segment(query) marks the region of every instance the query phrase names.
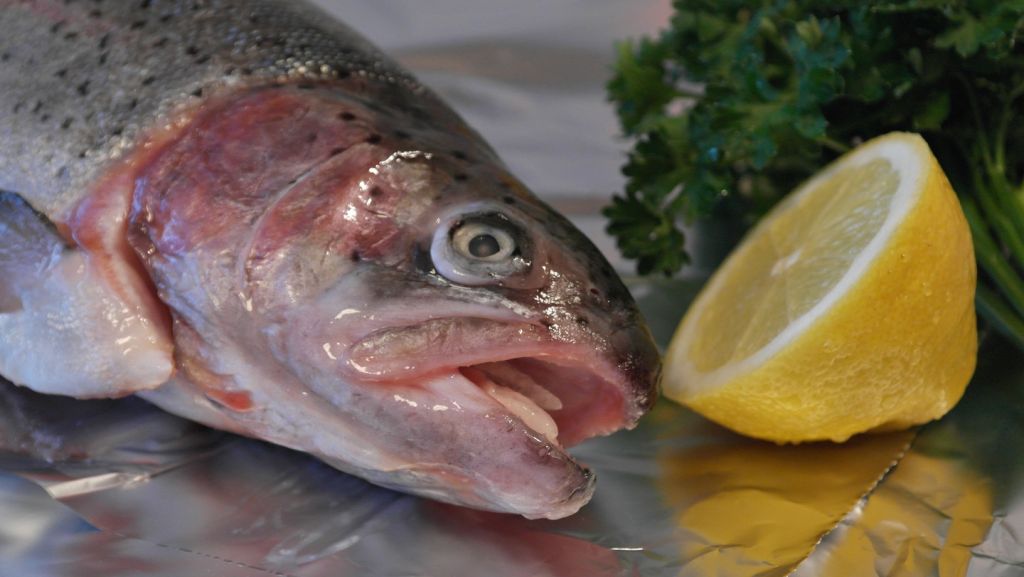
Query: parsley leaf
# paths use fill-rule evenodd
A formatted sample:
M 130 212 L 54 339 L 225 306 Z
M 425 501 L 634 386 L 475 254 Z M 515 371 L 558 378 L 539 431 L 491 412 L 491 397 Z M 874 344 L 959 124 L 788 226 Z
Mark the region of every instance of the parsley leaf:
M 894 130 L 912 130 L 924 134 L 962 198 L 969 213 L 983 276 L 978 309 L 996 328 L 1024 347 L 1024 146 L 1024 84 L 1024 3 L 1019 0 L 895 0 L 887 2 L 796 0 L 675 0 L 672 21 L 658 36 L 620 43 L 614 75 L 607 87 L 625 135 L 636 142 L 623 169 L 628 187 L 605 209 L 609 232 L 616 237 L 624 255 L 636 260 L 640 273 L 673 274 L 688 263 L 681 224 L 725 212 L 750 225 L 779 198 L 832 159 L 864 140 Z

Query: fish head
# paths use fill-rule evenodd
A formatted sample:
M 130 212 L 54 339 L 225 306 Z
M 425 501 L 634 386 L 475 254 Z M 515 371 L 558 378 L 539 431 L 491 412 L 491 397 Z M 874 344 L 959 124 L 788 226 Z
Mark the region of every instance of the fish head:
M 162 202 L 148 215 L 146 254 L 177 321 L 180 365 L 192 381 L 228 378 L 227 390 L 245 392 L 244 407 L 214 398 L 210 406 L 232 421 L 236 430 L 310 452 L 337 467 L 388 487 L 477 508 L 553 518 L 572 514 L 588 501 L 594 489 L 594 476 L 565 450 L 583 440 L 633 426 L 655 399 L 660 357 L 634 301 L 602 255 L 570 222 L 535 197 L 511 175 L 486 144 L 454 118 L 444 126 L 326 96 L 317 119 L 356 116 L 367 119 L 377 137 L 359 139 L 332 133 L 325 140 L 346 142 L 280 184 L 256 214 L 232 219 L 202 203 Z M 165 243 L 206 227 L 195 221 L 214 220 L 206 234 L 217 241 Z M 190 270 L 167 254 L 184 248 L 206 256 Z M 172 267 L 178 279 L 205 274 L 209 280 L 178 290 L 161 266 Z M 212 306 L 208 287 L 210 274 L 231 277 Z M 298 121 L 282 123 L 273 136 L 288 139 Z M 310 108 L 310 92 L 292 94 Z M 248 115 L 259 113 L 252 104 L 240 108 Z M 223 122 L 232 114 L 221 111 L 213 122 Z M 200 147 L 222 146 L 223 136 Z M 194 181 L 183 194 L 196 195 Z
M 438 155 L 416 150 L 393 150 L 354 186 L 368 193 L 352 195 L 355 215 L 392 195 L 397 199 L 388 217 L 389 236 L 352 248 L 352 266 L 317 297 L 297 306 L 290 303 L 279 327 L 278 354 L 320 396 L 347 412 L 354 404 L 352 394 L 360 394 L 366 422 L 400 462 L 383 484 L 422 493 L 426 484 L 432 496 L 485 508 L 496 507 L 533 516 L 563 516 L 591 498 L 594 477 L 567 454 L 565 447 L 633 425 L 653 401 L 659 357 L 641 317 L 624 286 L 592 244 L 565 219 L 531 195 L 498 165 L 488 163 L 474 170 Z

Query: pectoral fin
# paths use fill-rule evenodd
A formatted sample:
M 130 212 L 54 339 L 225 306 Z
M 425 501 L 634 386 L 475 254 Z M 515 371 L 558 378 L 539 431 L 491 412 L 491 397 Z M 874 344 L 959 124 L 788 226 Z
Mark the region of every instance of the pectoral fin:
M 0 191 L 0 375 L 15 383 L 42 393 L 61 394 L 79 397 L 117 397 L 157 387 L 169 379 L 174 367 L 171 341 L 166 330 L 146 307 L 142 299 L 136 302 L 122 290 L 115 290 L 109 279 L 111 263 L 82 250 L 68 246 L 51 223 L 15 194 Z

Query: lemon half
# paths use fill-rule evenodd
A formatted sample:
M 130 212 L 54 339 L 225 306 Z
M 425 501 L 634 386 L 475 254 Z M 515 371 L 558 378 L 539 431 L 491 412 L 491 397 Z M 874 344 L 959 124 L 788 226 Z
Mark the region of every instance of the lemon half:
M 868 141 L 831 164 L 789 195 L 752 230 L 709 281 L 685 315 L 667 350 L 663 394 L 740 433 L 777 442 L 824 440 L 840 441 L 867 430 L 902 428 L 941 417 L 959 400 L 975 367 L 977 340 L 974 300 L 976 268 L 968 225 L 952 188 L 924 140 L 915 134 L 893 133 Z

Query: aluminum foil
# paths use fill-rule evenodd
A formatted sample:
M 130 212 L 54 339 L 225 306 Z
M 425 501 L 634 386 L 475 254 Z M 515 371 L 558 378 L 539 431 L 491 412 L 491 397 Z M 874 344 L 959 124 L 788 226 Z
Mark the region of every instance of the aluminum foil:
M 577 515 L 560 521 L 533 521 L 444 505 L 379 488 L 335 470 L 301 453 L 200 427 L 131 398 L 115 401 L 78 401 L 38 395 L 7 384 L 0 386 L 0 541 L 0 576 L 266 575 L 312 576 L 665 576 L 1024 575 L 1024 359 L 1012 349 L 986 341 L 979 370 L 963 401 L 946 418 L 916 430 L 856 437 L 848 442 L 780 446 L 740 437 L 664 399 L 637 429 L 583 444 L 574 452 L 596 470 L 600 484 L 594 500 Z M 677 316 L 697 287 L 694 282 L 633 282 L 642 308 L 653 318 Z
M 664 399 L 636 430 L 589 442 L 573 451 L 597 471 L 596 498 L 576 516 L 558 521 L 531 521 L 440 504 L 381 489 L 332 469 L 301 453 L 207 429 L 162 412 L 140 400 L 82 401 L 36 395 L 0 381 L 0 577 L 328 576 L 547 577 L 677 576 L 1024 575 L 1024 361 L 1019 352 L 986 341 L 977 375 L 962 402 L 948 417 L 917 430 L 857 437 L 847 443 L 779 446 L 739 437 Z M 527 0 L 499 3 L 476 0 L 435 0 L 428 11 L 416 0 L 317 0 L 396 56 L 432 85 L 492 142 L 514 170 L 545 199 L 568 214 L 625 271 L 630 266 L 615 255 L 597 210 L 623 184 L 617 171 L 625 144 L 617 142 L 614 115 L 602 98 L 613 39 L 656 31 L 669 18 L 669 0 Z M 708 267 L 695 267 L 684 281 L 632 281 L 631 286 L 660 343 L 665 344 Z M 698 256 L 712 254 L 692 242 L 714 238 L 703 233 L 687 239 Z

